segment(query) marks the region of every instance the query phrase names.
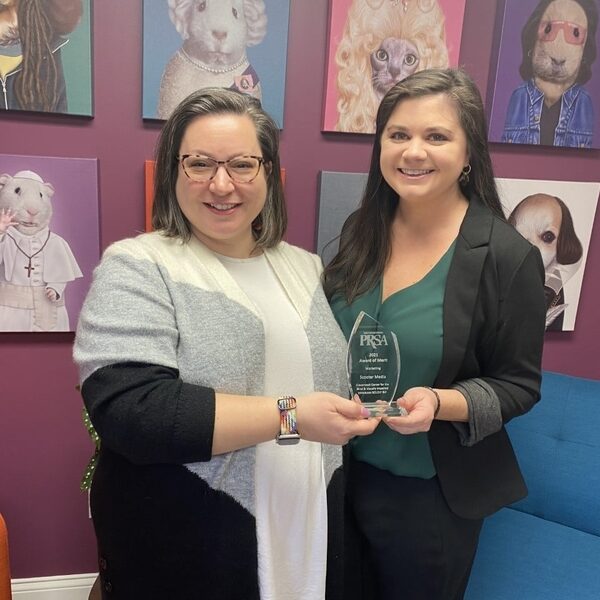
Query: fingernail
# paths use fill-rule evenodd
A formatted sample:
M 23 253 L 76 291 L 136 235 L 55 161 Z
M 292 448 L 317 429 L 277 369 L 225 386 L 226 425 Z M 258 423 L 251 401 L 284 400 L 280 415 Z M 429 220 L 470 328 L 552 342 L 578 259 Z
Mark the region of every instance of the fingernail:
M 364 417 L 368 417 L 371 415 L 369 410 L 365 407 L 361 407 L 361 416 Z

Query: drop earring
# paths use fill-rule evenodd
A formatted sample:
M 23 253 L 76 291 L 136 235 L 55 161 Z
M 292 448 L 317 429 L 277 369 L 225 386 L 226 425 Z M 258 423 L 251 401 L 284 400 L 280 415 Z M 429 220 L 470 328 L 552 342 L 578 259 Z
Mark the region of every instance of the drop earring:
M 470 178 L 469 176 L 471 172 L 472 168 L 470 164 L 467 164 L 462 170 L 458 180 L 460 184 L 465 185 L 469 182 Z

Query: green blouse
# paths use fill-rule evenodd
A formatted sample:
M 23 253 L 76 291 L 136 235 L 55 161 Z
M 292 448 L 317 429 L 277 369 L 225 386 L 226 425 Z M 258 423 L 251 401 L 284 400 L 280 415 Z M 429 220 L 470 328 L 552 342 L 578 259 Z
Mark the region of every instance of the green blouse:
M 432 385 L 439 369 L 442 355 L 443 329 L 443 304 L 446 281 L 455 246 L 454 242 L 436 265 L 420 281 L 389 296 L 385 301 L 381 302 L 381 280 L 373 289 L 357 298 L 350 305 L 338 295 L 333 298 L 331 306 L 335 316 L 347 339 L 358 315 L 362 310 L 378 320 L 383 326 L 395 332 L 399 343 L 401 359 L 400 381 L 397 395 L 401 396 L 408 388 L 424 385 Z M 426 432 L 403 436 L 393 431 L 382 422 L 371 436 L 353 438 L 350 443 L 352 453 L 355 458 L 397 475 L 424 478 L 431 478 L 436 474 Z

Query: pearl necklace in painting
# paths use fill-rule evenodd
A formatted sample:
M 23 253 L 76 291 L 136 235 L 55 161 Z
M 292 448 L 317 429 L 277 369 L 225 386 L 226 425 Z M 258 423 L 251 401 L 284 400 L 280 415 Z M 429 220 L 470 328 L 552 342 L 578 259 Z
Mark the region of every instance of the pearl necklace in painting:
M 228 66 L 221 69 L 212 68 L 198 60 L 193 58 L 182 48 L 178 51 L 180 52 L 185 59 L 186 59 L 193 65 L 201 70 L 215 74 L 221 74 L 234 71 L 238 69 L 244 64 L 247 60 L 246 56 L 243 56 L 240 61 L 233 65 Z

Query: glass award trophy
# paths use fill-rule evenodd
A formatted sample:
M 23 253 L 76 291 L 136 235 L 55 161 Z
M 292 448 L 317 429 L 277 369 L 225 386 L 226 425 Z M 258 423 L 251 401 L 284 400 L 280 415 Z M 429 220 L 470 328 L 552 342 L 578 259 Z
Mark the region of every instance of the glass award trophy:
M 348 341 L 347 356 L 347 374 L 351 396 L 358 395 L 362 403 L 370 412 L 372 416 L 403 416 L 407 414 L 405 409 L 397 405 L 395 400 L 399 382 L 401 361 L 398 341 L 395 333 L 385 328 L 375 319 L 361 310 L 354 324 Z

